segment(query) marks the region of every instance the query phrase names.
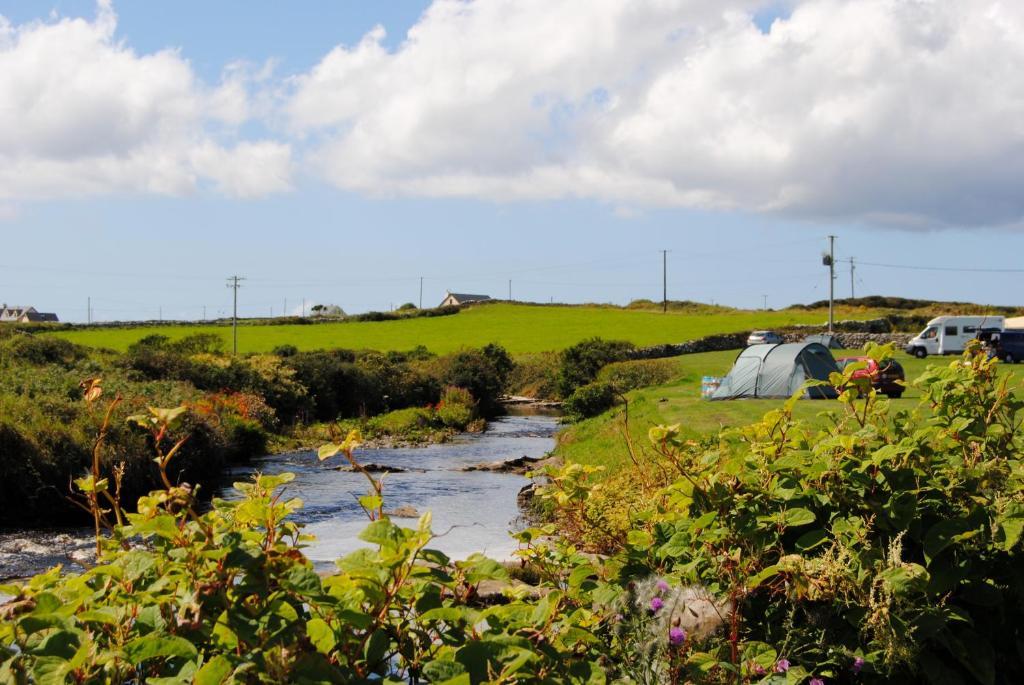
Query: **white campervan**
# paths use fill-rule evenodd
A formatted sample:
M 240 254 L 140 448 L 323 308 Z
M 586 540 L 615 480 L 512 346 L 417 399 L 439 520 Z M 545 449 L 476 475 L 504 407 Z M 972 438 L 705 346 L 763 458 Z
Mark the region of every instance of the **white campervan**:
M 962 353 L 967 342 L 976 337 L 978 332 L 983 329 L 1004 329 L 1006 319 L 1002 316 L 940 316 L 930 321 L 922 332 L 910 340 L 905 347 L 906 352 L 922 359 L 930 354 L 938 355 Z

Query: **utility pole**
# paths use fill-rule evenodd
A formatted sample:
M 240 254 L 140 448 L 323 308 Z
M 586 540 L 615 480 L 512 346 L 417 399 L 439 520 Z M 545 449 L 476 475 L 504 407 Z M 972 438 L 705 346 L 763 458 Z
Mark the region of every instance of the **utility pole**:
M 667 313 L 667 250 L 662 250 L 663 258 L 663 313 Z
M 87 324 L 91 324 L 92 317 L 91 316 L 91 296 L 87 298 Z
M 511 303 L 512 299 L 512 281 L 513 280 L 509 279 L 508 284 L 508 299 Z
M 288 298 L 284 298 L 283 315 L 284 316 L 288 316 L 287 299 Z
M 828 333 L 833 333 L 834 317 L 834 268 L 835 264 L 834 255 L 834 247 L 835 235 L 829 235 L 829 252 L 827 261 L 829 269 L 829 303 L 828 326 Z
M 233 289 L 233 314 L 232 318 L 233 340 L 233 354 L 237 354 L 237 306 L 238 290 L 240 286 L 240 280 L 246 280 L 242 277 L 235 275 L 228 278 L 227 287 Z
M 162 306 L 159 306 L 158 309 L 158 319 L 161 323 L 162 321 Z
M 306 314 L 306 302 L 305 298 L 302 298 L 302 305 L 301 312 L 302 318 L 305 318 Z
M 767 296 L 768 295 L 764 294 L 762 295 L 763 301 L 763 310 L 767 311 Z
M 850 259 L 850 277 L 851 295 L 851 299 L 855 299 L 855 260 L 852 256 Z
M 207 317 L 207 309 L 206 305 L 203 305 L 203 321 L 206 321 Z
M 421 276 L 419 279 L 419 309 L 422 309 L 423 299 L 423 287 L 424 277 Z

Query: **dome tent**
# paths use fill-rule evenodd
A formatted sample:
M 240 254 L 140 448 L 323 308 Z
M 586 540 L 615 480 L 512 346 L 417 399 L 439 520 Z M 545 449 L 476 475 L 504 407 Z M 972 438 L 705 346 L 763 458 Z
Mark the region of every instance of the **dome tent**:
M 830 349 L 842 349 L 842 345 L 837 336 L 829 333 L 807 335 L 802 342 L 808 343 L 812 342 L 819 343 Z
M 737 358 L 732 369 L 710 399 L 721 400 L 744 398 L 788 398 L 798 391 L 806 380 L 813 379 L 827 381 L 831 372 L 839 372 L 838 367 L 828 348 L 818 343 L 794 343 L 753 345 L 743 350 Z M 812 399 L 834 399 L 839 395 L 831 385 L 806 388 L 802 397 Z

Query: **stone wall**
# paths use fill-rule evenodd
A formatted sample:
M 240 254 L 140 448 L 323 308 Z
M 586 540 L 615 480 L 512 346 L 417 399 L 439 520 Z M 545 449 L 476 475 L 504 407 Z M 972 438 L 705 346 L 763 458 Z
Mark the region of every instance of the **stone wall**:
M 745 347 L 749 332 L 715 335 L 675 344 L 668 344 L 637 348 L 629 355 L 629 359 L 654 359 L 706 352 L 728 350 L 739 350 Z M 902 348 L 913 334 L 876 331 L 870 329 L 879 327 L 879 322 L 886 324 L 885 319 L 865 322 L 839 322 L 853 328 L 862 328 L 866 330 L 840 330 L 839 323 L 834 326 L 836 336 L 844 349 L 860 349 L 869 341 L 879 344 L 896 343 L 898 348 Z M 824 332 L 822 326 L 799 326 L 783 330 L 782 335 L 786 342 L 800 342 L 808 335 Z
M 908 333 L 880 333 L 858 332 L 838 332 L 834 334 L 843 349 L 861 349 L 868 341 L 880 344 L 895 343 L 899 350 L 914 336 Z M 782 334 L 785 342 L 800 342 L 808 333 L 806 332 L 788 332 Z

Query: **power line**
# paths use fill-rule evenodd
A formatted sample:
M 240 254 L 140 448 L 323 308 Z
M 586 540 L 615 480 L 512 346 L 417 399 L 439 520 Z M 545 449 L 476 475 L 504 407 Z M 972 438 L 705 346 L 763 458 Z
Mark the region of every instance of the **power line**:
M 862 266 L 871 266 L 885 268 L 913 270 L 954 272 L 987 273 L 1024 273 L 1024 268 L 982 268 L 960 267 L 931 266 L 913 265 L 906 265 L 870 262 L 862 261 L 858 263 Z

